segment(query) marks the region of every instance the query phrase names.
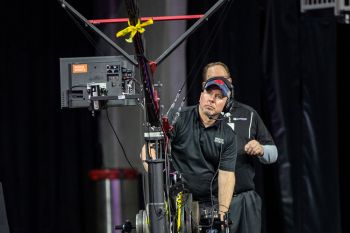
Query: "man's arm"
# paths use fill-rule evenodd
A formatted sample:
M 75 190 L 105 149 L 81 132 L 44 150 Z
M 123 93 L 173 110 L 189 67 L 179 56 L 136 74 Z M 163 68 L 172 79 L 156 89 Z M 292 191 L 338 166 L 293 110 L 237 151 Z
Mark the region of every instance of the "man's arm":
M 219 170 L 218 177 L 218 191 L 219 211 L 221 220 L 223 220 L 224 214 L 225 213 L 229 210 L 230 205 L 233 194 L 235 183 L 235 176 L 234 172 L 230 171 Z
M 147 173 L 148 171 L 148 165 L 146 161 L 147 157 L 147 150 L 146 152 L 147 147 L 147 143 L 143 145 L 140 155 L 140 157 L 142 161 L 143 166 L 146 171 Z M 156 152 L 154 148 L 154 143 L 149 143 L 148 150 L 151 158 L 154 159 L 156 158 Z
M 278 153 L 277 148 L 272 138 L 270 133 L 266 127 L 264 123 L 258 113 L 254 111 L 254 112 L 251 113 L 254 115 L 254 122 L 256 130 L 254 134 L 254 138 L 257 140 L 252 140 L 247 143 L 244 148 L 247 154 L 257 157 L 261 163 L 268 164 L 270 164 L 276 162 L 278 157 Z
M 262 145 L 256 140 L 251 140 L 246 144 L 244 148 L 246 153 L 250 155 L 258 157 L 260 161 L 261 162 L 265 164 L 270 164 L 276 162 L 278 155 L 277 147 L 274 145 Z

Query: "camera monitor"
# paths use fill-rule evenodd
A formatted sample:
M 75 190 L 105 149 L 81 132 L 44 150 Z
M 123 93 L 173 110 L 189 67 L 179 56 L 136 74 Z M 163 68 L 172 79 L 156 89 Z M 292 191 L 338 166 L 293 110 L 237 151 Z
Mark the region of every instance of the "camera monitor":
M 92 110 L 99 110 L 104 107 L 114 106 L 137 105 L 141 98 L 140 84 L 135 77 L 135 67 L 127 60 L 122 56 L 103 56 L 101 57 L 87 57 L 65 58 L 60 58 L 60 73 L 61 95 L 61 108 L 88 108 Z

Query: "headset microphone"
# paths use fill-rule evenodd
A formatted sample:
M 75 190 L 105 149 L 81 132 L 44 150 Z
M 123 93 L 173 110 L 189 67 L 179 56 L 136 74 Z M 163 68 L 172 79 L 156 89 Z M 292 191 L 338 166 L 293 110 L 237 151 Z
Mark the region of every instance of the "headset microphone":
M 219 113 L 215 113 L 217 114 L 208 115 L 210 114 L 207 115 L 209 119 L 214 120 L 212 119 L 217 120 L 219 116 L 221 114 Z M 218 116 L 217 118 L 214 117 Z

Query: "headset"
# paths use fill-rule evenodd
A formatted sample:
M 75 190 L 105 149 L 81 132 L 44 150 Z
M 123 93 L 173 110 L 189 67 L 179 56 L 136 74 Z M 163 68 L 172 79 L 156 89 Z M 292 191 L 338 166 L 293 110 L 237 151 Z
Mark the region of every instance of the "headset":
M 203 83 L 202 90 L 204 90 L 204 88 L 206 85 L 208 81 L 217 80 L 222 80 L 229 89 L 231 94 L 229 95 L 224 107 L 223 112 L 225 113 L 229 113 L 231 110 L 233 106 L 234 100 L 234 87 L 228 79 L 222 76 L 215 76 L 210 78 L 205 82 Z

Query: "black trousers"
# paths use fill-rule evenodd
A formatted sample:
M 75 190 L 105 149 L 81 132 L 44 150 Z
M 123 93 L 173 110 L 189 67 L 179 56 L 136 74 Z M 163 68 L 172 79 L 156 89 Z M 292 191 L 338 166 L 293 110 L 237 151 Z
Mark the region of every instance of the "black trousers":
M 234 196 L 230 206 L 229 218 L 232 222 L 230 229 L 230 233 L 261 233 L 261 206 L 262 204 L 260 196 L 253 190 L 249 191 L 243 192 Z

